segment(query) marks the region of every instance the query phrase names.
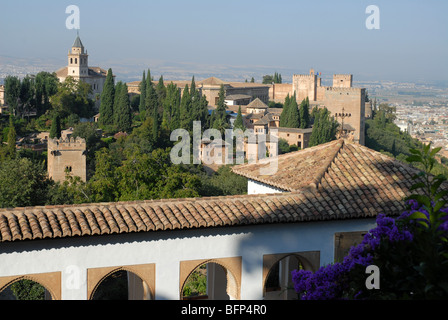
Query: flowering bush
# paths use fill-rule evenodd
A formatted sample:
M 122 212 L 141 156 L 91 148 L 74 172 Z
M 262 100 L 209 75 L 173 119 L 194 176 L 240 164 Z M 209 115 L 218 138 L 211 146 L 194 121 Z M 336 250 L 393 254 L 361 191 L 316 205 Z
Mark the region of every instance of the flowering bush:
M 360 244 L 351 248 L 348 254 L 342 262 L 328 265 L 322 267 L 314 273 L 306 270 L 293 270 L 292 275 L 295 290 L 301 299 L 317 300 L 324 299 L 431 299 L 448 298 L 448 210 L 444 199 L 448 194 L 447 190 L 438 190 L 447 178 L 440 176 L 432 177 L 430 173 L 435 161 L 434 157 L 440 148 L 430 151 L 430 145 L 426 145 L 422 151 L 410 150 L 413 154 L 407 161 L 420 163 L 425 170 L 413 177 L 419 181 L 410 189 L 414 190 L 421 189 L 420 193 L 414 194 L 407 199 L 407 210 L 397 218 L 388 217 L 383 214 L 377 216 L 377 226 L 368 232 Z M 368 290 L 366 286 L 366 268 L 369 264 L 379 266 L 380 274 L 380 288 Z

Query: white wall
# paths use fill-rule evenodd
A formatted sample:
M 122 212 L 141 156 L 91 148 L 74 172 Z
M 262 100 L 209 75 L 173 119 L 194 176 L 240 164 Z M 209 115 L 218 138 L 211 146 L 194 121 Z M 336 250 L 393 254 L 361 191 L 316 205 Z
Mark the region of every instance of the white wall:
M 92 268 L 155 263 L 156 277 L 156 299 L 166 299 L 175 300 L 179 299 L 179 271 L 180 261 L 187 260 L 221 258 L 242 256 L 242 280 L 241 299 L 262 299 L 263 288 L 262 277 L 262 267 L 263 255 L 305 251 L 320 251 L 321 266 L 334 261 L 334 234 L 338 232 L 361 231 L 370 230 L 375 224 L 374 219 L 360 219 L 325 222 L 315 222 L 280 224 L 258 225 L 218 228 L 207 228 L 192 230 L 185 230 L 149 232 L 119 235 L 114 235 L 6 243 L 0 244 L 0 276 L 9 276 L 62 271 L 62 300 L 78 299 L 83 300 L 87 299 L 87 269 Z
M 254 180 L 248 179 L 248 194 L 261 194 L 280 193 L 285 192 L 287 191 L 259 182 Z

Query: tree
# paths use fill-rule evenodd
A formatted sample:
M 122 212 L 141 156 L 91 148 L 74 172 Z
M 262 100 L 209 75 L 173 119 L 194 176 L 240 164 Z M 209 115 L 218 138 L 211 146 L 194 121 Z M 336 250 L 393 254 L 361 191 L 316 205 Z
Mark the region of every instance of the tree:
M 16 132 L 13 120 L 13 116 L 11 115 L 10 114 L 9 122 L 9 126 L 7 142 L 6 156 L 10 158 L 10 159 L 14 159 L 16 154 Z
M 50 97 L 57 93 L 58 85 L 59 81 L 55 73 L 39 72 L 35 78 L 35 103 L 37 115 L 41 115 L 45 113 L 49 109 L 51 108 Z
M 289 93 L 288 93 L 285 99 L 285 101 L 283 107 L 282 113 L 281 113 L 279 126 L 282 127 L 287 127 L 288 120 L 290 109 L 290 105 L 291 99 Z
M 140 83 L 139 88 L 140 92 L 140 96 L 139 111 L 140 115 L 144 115 L 146 110 L 146 89 L 147 83 L 146 85 L 145 71 L 143 71 L 142 81 Z
M 44 205 L 46 203 L 48 187 L 50 183 L 47 176 L 44 163 L 38 163 L 26 158 L 19 159 L 12 159 L 4 161 L 0 163 L 0 208 L 8 208 L 32 206 Z
M 13 114 L 18 115 L 19 113 L 20 98 L 21 90 L 21 83 L 19 78 L 15 76 L 7 76 L 4 81 L 5 89 L 5 102 L 11 109 L 13 113 Z
M 306 99 L 305 99 L 301 102 L 299 111 L 300 123 L 300 128 L 304 129 L 309 127 L 310 123 L 309 104 L 309 100 L 307 96 Z
M 246 128 L 244 124 L 244 123 L 241 111 L 241 107 L 240 105 L 238 111 L 237 116 L 234 123 L 234 129 L 240 129 L 244 131 Z
M 121 83 L 118 90 L 116 92 L 116 106 L 114 103 L 114 123 L 117 129 L 118 130 L 124 132 L 128 131 L 132 126 L 132 114 L 131 110 L 129 97 L 128 90 L 126 83 Z
M 146 110 L 149 115 L 153 114 L 153 110 L 157 110 L 157 112 L 159 112 L 159 108 L 158 99 L 157 93 L 153 83 L 152 77 L 149 68 L 147 72 L 146 89 L 146 98 L 145 102 Z
M 167 93 L 167 88 L 166 88 L 164 83 L 163 76 L 161 75 L 157 84 L 156 89 L 156 93 L 157 95 L 159 112 L 161 111 L 163 107 L 163 103 L 166 97 Z
M 166 96 L 163 102 L 162 128 L 170 132 L 173 130 L 181 127 L 181 121 L 185 121 L 184 119 L 189 116 L 188 112 L 183 112 L 181 105 L 181 101 L 180 92 L 177 86 L 171 82 L 167 85 L 166 90 Z M 151 117 L 153 117 L 153 121 L 157 120 L 157 129 L 158 127 L 158 112 L 156 113 L 152 112 Z M 154 121 L 154 125 L 156 124 Z
M 441 187 L 447 181 L 444 176 L 433 174 L 432 170 L 437 162 L 435 156 L 442 148 L 431 149 L 430 144 L 418 149 L 412 149 L 406 161 L 417 164 L 423 170 L 412 177 L 414 183 L 410 189 L 414 193 L 404 199 L 406 210 L 396 218 L 379 213 L 376 220 L 376 227 L 366 233 L 361 243 L 351 248 L 348 254 L 342 261 L 322 267 L 314 273 L 307 270 L 293 270 L 292 275 L 293 286 L 301 299 L 335 299 L 384 300 L 439 300 L 448 298 L 448 275 L 445 268 L 448 263 L 448 210 L 446 198 L 447 192 L 445 187 Z M 368 288 L 369 276 L 366 282 L 366 274 L 368 266 L 377 266 L 380 277 L 379 288 Z
M 254 77 L 252 77 L 250 82 L 253 83 L 255 83 L 255 81 Z
M 338 126 L 339 126 L 337 122 L 334 118 L 330 116 L 330 113 L 327 108 L 320 108 L 315 113 L 314 123 L 312 133 L 310 137 L 309 144 L 310 147 L 329 142 L 336 139 L 336 134 Z
M 289 128 L 299 128 L 300 126 L 300 118 L 298 106 L 296 99 L 296 94 L 294 93 L 290 100 L 289 105 L 288 116 L 287 120 L 286 125 Z
M 99 123 L 103 126 L 108 125 L 112 125 L 114 122 L 114 113 L 113 109 L 115 96 L 115 89 L 113 73 L 111 67 L 108 71 L 103 89 L 101 96 L 100 111 Z
M 274 81 L 274 77 L 271 75 L 265 75 L 264 77 L 263 75 L 262 84 L 272 84 Z
M 220 130 L 223 135 L 225 128 L 226 130 L 229 126 L 229 125 L 227 121 L 227 116 L 226 109 L 227 111 L 227 106 L 225 102 L 225 92 L 224 87 L 225 86 L 221 85 L 220 90 L 218 94 L 218 98 L 217 105 L 216 109 L 213 111 L 212 116 L 212 128 Z
M 189 87 L 188 83 L 184 88 L 182 96 L 180 102 L 180 127 L 184 129 L 188 130 L 192 129 L 192 101 L 191 92 L 189 88 Z
M 53 118 L 50 130 L 50 138 L 53 139 L 59 139 L 61 136 L 61 123 L 59 115 L 56 112 Z

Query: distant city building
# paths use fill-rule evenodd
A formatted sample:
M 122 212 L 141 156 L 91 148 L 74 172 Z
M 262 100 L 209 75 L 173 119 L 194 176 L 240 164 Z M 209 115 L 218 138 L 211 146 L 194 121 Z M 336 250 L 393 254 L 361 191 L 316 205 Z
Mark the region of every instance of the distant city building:
M 218 100 L 218 97 L 221 86 L 225 88 L 226 95 L 225 99 L 228 105 L 246 105 L 257 98 L 267 104 L 269 101 L 269 85 L 241 82 L 227 82 L 215 77 L 211 77 L 204 80 L 196 82 L 196 86 L 199 90 L 201 94 L 205 96 L 211 108 L 215 108 Z M 140 94 L 139 85 L 140 87 L 140 81 L 136 81 L 127 83 L 129 94 Z M 167 84 L 171 82 L 176 85 L 182 93 L 186 85 L 190 85 L 191 81 L 166 81 Z M 152 82 L 157 85 L 157 80 Z
M 99 99 L 102 92 L 105 81 L 107 75 L 107 71 L 99 67 L 90 67 L 88 64 L 88 58 L 89 56 L 87 51 L 83 45 L 78 34 L 68 54 L 68 65 L 56 71 L 56 75 L 61 83 L 69 76 L 79 81 L 80 80 L 90 84 L 92 88 L 92 99 L 94 99 L 96 108 L 99 109 L 100 100 Z

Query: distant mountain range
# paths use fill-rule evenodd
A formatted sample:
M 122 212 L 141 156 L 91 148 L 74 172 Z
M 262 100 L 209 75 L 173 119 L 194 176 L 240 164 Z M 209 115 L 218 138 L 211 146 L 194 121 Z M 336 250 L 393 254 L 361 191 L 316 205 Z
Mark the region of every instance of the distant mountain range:
M 219 65 L 209 65 L 201 63 L 191 62 L 177 62 L 154 60 L 149 59 L 144 61 L 140 59 L 128 59 L 120 61 L 112 60 L 107 60 L 99 62 L 90 60 L 89 64 L 93 66 L 98 66 L 104 69 L 112 68 L 113 72 L 116 76 L 116 81 L 120 81 L 129 82 L 141 80 L 143 71 L 149 68 L 154 79 L 157 81 L 161 74 L 166 81 L 173 80 L 190 80 L 194 76 L 199 81 L 212 76 L 219 78 L 225 81 L 243 82 L 247 79 L 249 82 L 253 76 L 256 83 L 261 83 L 263 76 L 268 74 L 272 75 L 276 72 L 282 75 L 283 82 L 287 83 L 291 83 L 293 74 L 308 74 L 310 68 L 306 66 L 301 70 L 271 66 L 253 66 L 235 65 L 231 66 Z M 3 79 L 9 75 L 23 77 L 29 74 L 36 74 L 42 71 L 53 72 L 66 65 L 66 59 L 55 58 L 39 59 L 31 59 L 3 56 L 0 55 L 0 83 L 3 83 Z M 354 86 L 363 86 L 369 83 L 380 83 L 383 79 L 372 79 L 366 75 L 357 74 L 350 70 L 345 71 L 354 75 Z M 345 73 L 340 70 L 319 70 L 315 69 L 316 72 L 322 72 L 322 85 L 331 85 L 333 73 Z M 439 82 L 430 84 L 446 88 L 448 88 L 448 83 L 444 82 Z

